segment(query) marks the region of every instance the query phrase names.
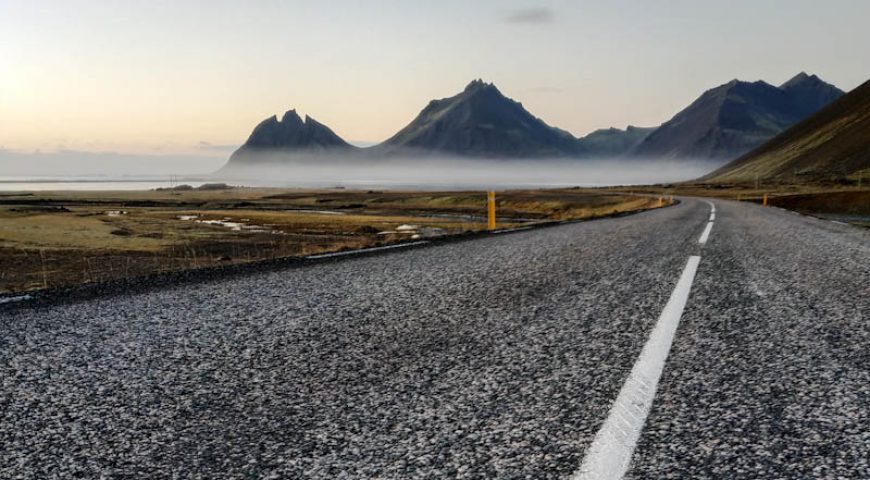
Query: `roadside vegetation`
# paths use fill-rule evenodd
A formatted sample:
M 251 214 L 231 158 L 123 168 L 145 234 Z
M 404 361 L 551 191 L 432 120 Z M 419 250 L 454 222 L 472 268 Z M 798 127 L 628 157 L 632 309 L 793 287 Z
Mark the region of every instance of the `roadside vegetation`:
M 486 230 L 485 192 L 419 192 L 237 188 L 178 188 L 170 190 L 126 192 L 71 192 L 5 193 L 0 196 L 0 293 L 11 293 L 139 276 L 149 274 L 387 245 L 416 239 Z M 655 198 L 570 188 L 566 190 L 498 192 L 498 228 L 508 228 L 555 220 L 588 219 L 659 206 Z
M 870 179 L 865 178 L 859 185 L 857 180 L 844 180 L 840 182 L 796 184 L 779 183 L 741 184 L 713 184 L 709 183 L 661 185 L 613 189 L 633 193 L 659 195 L 679 195 L 720 198 L 761 204 L 767 194 L 768 205 L 784 208 L 808 215 L 850 223 L 859 226 L 870 228 Z

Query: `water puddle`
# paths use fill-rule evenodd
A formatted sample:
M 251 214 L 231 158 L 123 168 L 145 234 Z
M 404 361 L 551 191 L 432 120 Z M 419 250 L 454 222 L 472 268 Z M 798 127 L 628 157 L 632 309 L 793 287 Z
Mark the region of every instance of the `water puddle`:
M 269 228 L 265 226 L 247 223 L 250 219 L 243 219 L 236 221 L 230 218 L 225 218 L 218 220 L 200 219 L 200 215 L 178 215 L 177 219 L 184 221 L 193 221 L 196 223 L 219 226 L 227 228 L 233 231 L 255 233 L 269 233 L 283 236 L 285 232 Z
M 417 225 L 403 224 L 398 226 L 393 230 L 378 232 L 378 235 L 389 235 L 393 234 L 408 235 L 413 239 L 430 238 L 446 235 L 447 231 L 444 229 L 436 227 L 422 227 Z

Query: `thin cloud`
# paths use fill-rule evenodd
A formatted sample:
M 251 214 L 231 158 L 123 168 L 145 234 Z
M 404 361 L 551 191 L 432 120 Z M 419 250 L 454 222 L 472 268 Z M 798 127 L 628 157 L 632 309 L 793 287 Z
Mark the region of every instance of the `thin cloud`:
M 552 10 L 542 7 L 537 7 L 533 8 L 527 8 L 514 10 L 508 13 L 504 18 L 505 21 L 509 23 L 526 24 L 540 24 L 551 23 L 554 19 L 554 14 Z

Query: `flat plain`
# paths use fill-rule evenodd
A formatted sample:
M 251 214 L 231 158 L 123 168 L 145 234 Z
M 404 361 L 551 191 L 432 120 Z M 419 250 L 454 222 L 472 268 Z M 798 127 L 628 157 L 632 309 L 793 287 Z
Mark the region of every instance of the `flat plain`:
M 260 188 L 208 188 L 141 191 L 91 192 L 85 191 L 4 193 L 0 198 L 0 293 L 13 293 L 176 271 L 395 244 L 416 239 L 486 230 L 486 192 L 414 192 L 334 189 L 310 190 Z M 572 189 L 498 192 L 498 227 L 507 228 L 549 221 L 592 218 L 657 207 L 657 199 L 606 192 Z

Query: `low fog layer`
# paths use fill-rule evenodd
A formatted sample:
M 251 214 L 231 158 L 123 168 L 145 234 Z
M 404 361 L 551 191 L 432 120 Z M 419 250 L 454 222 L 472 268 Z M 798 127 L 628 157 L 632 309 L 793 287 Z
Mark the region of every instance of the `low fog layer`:
M 361 158 L 310 157 L 304 158 L 296 157 L 291 160 L 247 162 L 243 165 L 233 165 L 216 172 L 211 178 L 249 185 L 274 186 L 315 186 L 444 188 L 583 186 L 632 185 L 683 181 L 697 178 L 717 168 L 721 163 L 707 161 L 616 159 L 473 159 L 449 157 L 397 158 L 377 160 Z
M 44 152 L 20 152 L 0 149 L 0 179 L 5 177 L 44 178 L 87 178 L 104 177 L 108 178 L 137 177 L 165 177 L 171 175 L 196 175 L 215 171 L 226 163 L 226 157 L 222 155 L 138 155 L 108 152 L 103 153 L 74 151 Z
M 365 156 L 344 157 L 339 155 L 261 157 L 221 169 L 226 163 L 226 157 L 171 156 L 70 152 L 48 153 L 22 153 L 0 150 L 0 181 L 20 178 L 61 180 L 92 179 L 164 179 L 171 175 L 180 176 L 179 180 L 225 181 L 236 185 L 291 187 L 326 187 L 341 186 L 365 188 L 444 188 L 594 186 L 643 184 L 683 181 L 699 177 L 717 168 L 721 162 L 649 159 L 474 159 L 450 157 L 392 157 L 388 159 Z

